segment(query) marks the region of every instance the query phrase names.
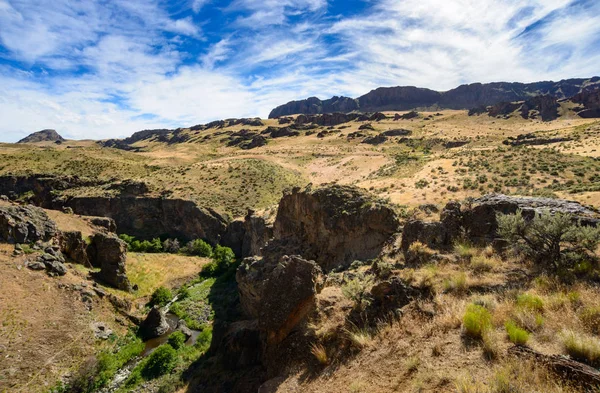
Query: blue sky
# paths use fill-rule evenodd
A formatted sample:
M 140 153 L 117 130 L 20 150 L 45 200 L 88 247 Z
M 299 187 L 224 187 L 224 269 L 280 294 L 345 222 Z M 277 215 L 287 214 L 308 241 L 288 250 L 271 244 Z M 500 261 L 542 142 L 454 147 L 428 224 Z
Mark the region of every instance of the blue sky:
M 555 80 L 600 75 L 600 0 L 187 0 L 0 0 L 0 141 L 14 141 L 34 131 L 51 127 L 70 139 L 124 137 L 140 129 L 189 126 L 227 117 L 265 116 L 276 105 L 314 95 L 325 98 L 335 95 L 359 96 L 378 86 L 413 85 L 445 90 L 470 82 Z

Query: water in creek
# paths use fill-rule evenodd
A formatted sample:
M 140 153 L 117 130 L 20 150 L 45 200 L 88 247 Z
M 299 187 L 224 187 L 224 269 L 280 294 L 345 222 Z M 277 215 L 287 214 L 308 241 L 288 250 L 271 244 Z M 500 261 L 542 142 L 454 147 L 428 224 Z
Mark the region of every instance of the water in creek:
M 171 313 L 167 313 L 165 316 L 169 325 L 169 330 L 164 334 L 158 337 L 149 340 L 145 342 L 145 348 L 140 356 L 131 361 L 118 371 L 108 387 L 100 391 L 100 393 L 111 393 L 117 390 L 127 379 L 133 370 L 141 360 L 149 355 L 157 348 L 168 341 L 170 334 L 174 332 L 179 322 L 179 318 L 175 315 Z M 193 345 L 196 343 L 197 339 L 201 332 L 199 331 L 190 329 L 192 333 L 191 337 L 186 341 L 185 345 Z

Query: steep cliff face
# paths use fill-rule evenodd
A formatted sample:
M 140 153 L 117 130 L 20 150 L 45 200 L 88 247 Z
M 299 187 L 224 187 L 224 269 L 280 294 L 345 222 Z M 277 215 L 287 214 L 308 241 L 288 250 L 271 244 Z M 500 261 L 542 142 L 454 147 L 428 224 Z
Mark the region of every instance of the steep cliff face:
M 432 90 L 410 86 L 408 87 L 399 87 L 379 88 L 368 93 L 358 98 L 361 111 L 407 110 L 419 107 L 431 106 L 437 103 L 441 98 L 442 94 Z
M 358 188 L 346 186 L 332 186 L 314 191 L 294 192 L 283 197 L 279 205 L 277 216 L 274 225 L 274 241 L 270 242 L 263 254 L 279 255 L 276 250 L 281 244 L 287 244 L 283 249 L 288 253 L 292 251 L 309 259 L 314 259 L 325 271 L 349 265 L 355 260 L 367 260 L 377 257 L 388 240 L 399 230 L 399 219 L 391 207 L 377 201 L 371 196 Z
M 315 114 L 337 112 L 347 112 L 352 110 L 369 111 L 406 110 L 422 107 L 435 107 L 447 109 L 468 109 L 483 106 L 494 105 L 501 102 L 526 101 L 533 97 L 547 95 L 560 99 L 570 98 L 584 90 L 589 90 L 599 85 L 600 78 L 596 77 L 588 79 L 570 79 L 557 82 L 549 81 L 530 83 L 516 83 L 500 82 L 484 84 L 480 83 L 466 84 L 445 92 L 440 92 L 422 88 L 402 86 L 376 89 L 352 101 L 357 103 L 356 107 L 350 105 L 346 108 L 339 104 L 337 109 L 325 104 L 329 102 L 340 102 L 341 97 L 334 97 L 330 100 L 322 101 L 314 97 L 305 100 L 295 101 L 279 106 L 272 111 L 268 118 L 297 114 Z M 351 102 L 349 98 L 342 97 L 347 102 Z
M 101 182 L 95 180 L 76 177 L 60 177 L 44 175 L 33 175 L 29 176 L 0 176 L 0 195 L 6 195 L 14 200 L 19 196 L 26 193 L 32 193 L 30 201 L 34 204 L 44 207 L 49 207 L 54 196 L 52 192 L 61 191 L 71 188 L 86 186 L 91 186 L 101 184 Z
M 119 232 L 142 238 L 149 238 L 164 235 L 185 239 L 203 238 L 214 244 L 218 243 L 227 229 L 228 219 L 213 210 L 199 207 L 192 201 L 177 199 L 166 199 L 150 197 L 118 197 L 114 198 L 94 197 L 77 197 L 55 202 L 54 208 L 71 207 L 76 214 L 109 217 L 115 220 Z

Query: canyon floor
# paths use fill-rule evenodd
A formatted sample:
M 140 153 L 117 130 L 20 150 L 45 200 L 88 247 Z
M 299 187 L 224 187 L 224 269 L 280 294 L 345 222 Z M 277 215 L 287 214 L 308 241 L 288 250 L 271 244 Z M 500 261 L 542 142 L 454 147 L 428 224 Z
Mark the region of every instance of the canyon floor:
M 194 330 L 216 335 L 219 322 L 234 323 L 240 312 L 234 268 L 211 277 L 199 275 L 212 259 L 180 253 L 128 252 L 127 275 L 136 288 L 132 293 L 116 289 L 92 279 L 96 270 L 69 261 L 67 275 L 54 277 L 26 268 L 27 259 L 41 252 L 32 250 L 14 256 L 14 244 L 0 243 L 0 392 L 62 393 L 79 391 L 190 392 L 249 391 L 274 392 L 587 392 L 599 386 L 556 374 L 535 356 L 520 357 L 512 352 L 516 340 L 506 334 L 511 322 L 527 335 L 527 347 L 544 356 L 573 355 L 567 341 L 570 333 L 593 356 L 576 359 L 596 370 L 600 363 L 600 292 L 597 263 L 576 267 L 566 275 L 550 272 L 528 258 L 500 252 L 490 246 L 458 241 L 440 252 L 422 244 L 416 264 L 400 251 L 400 236 L 378 258 L 346 266 L 344 271 L 323 271 L 324 285 L 315 296 L 315 307 L 295 333 L 293 361 L 278 375 L 248 372 L 228 380 L 237 372 L 222 367 L 211 355 L 210 342 L 180 350 L 172 373 L 155 378 L 130 379 L 111 391 L 66 388 L 88 360 L 106 352 L 113 354 L 140 343 L 127 341 L 128 333 L 148 314 L 150 297 L 161 286 L 176 294 L 184 288 L 190 297 L 175 303 Z M 394 120 L 395 112 L 385 112 L 386 118 L 305 129 L 288 136 L 268 138 L 264 145 L 242 150 L 235 142 L 236 135 L 258 135 L 268 127 L 287 128 L 278 120 L 261 120 L 261 125 L 225 124 L 199 129 L 186 128 L 129 142 L 126 149 L 103 146 L 95 141 L 42 142 L 31 144 L 0 144 L 0 176 L 67 176 L 93 180 L 85 184 L 55 192 L 62 197 L 119 197 L 119 190 L 111 185 L 131 181 L 145 186 L 135 196 L 189 200 L 231 218 L 243 218 L 251 208 L 273 222 L 282 196 L 294 188 L 308 191 L 334 185 L 355 186 L 372 195 L 378 203 L 389 205 L 403 222 L 416 219 L 436 223 L 446 202 L 459 200 L 469 207 L 473 199 L 490 193 L 572 200 L 600 210 L 600 120 L 564 115 L 550 122 L 512 117 L 469 116 L 466 111 L 419 112 L 415 118 Z M 362 326 L 357 322 L 356 313 L 372 288 L 394 276 L 415 290 L 429 293 Z M 61 231 L 78 231 L 88 238 L 96 230 L 80 214 L 44 209 Z M 465 316 L 472 305 L 485 309 L 489 319 L 484 336 L 466 334 Z M 11 202 L 0 200 L 0 208 L 35 201 L 35 191 L 14 195 Z M 92 327 L 99 322 L 113 333 L 108 338 L 97 338 Z M 111 378 L 133 358 L 111 369 Z M 236 357 L 251 356 L 241 350 Z

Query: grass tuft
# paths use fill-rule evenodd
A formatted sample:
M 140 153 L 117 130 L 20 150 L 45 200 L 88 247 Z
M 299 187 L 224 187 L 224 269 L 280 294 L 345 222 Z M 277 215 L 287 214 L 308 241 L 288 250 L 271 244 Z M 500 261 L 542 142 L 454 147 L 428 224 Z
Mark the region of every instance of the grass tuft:
M 595 367 L 600 366 L 600 341 L 598 338 L 575 332 L 571 330 L 564 330 L 561 334 L 562 343 L 567 354 L 574 359 L 588 364 Z
M 311 347 L 311 352 L 320 364 L 325 366 L 325 365 L 329 364 L 329 359 L 326 350 L 322 344 L 312 344 Z
M 505 328 L 507 332 L 510 341 L 516 345 L 523 346 L 526 344 L 529 338 L 529 334 L 525 329 L 520 329 L 514 321 L 510 320 L 505 323 Z
M 485 308 L 481 306 L 473 304 L 469 304 L 463 318 L 463 326 L 466 334 L 471 337 L 479 339 L 482 339 L 484 334 L 492 325 L 490 312 Z

